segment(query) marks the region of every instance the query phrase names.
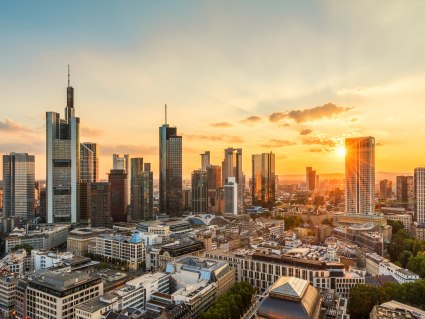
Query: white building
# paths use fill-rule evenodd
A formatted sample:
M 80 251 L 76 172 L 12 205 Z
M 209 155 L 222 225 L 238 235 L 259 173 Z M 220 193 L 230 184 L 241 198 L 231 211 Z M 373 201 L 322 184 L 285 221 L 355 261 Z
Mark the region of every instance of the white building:
M 100 278 L 91 276 L 87 273 L 79 272 L 73 272 L 69 273 L 63 272 L 46 272 L 29 280 L 26 290 L 26 315 L 32 319 L 70 319 L 75 318 L 75 307 L 79 304 L 103 294 L 103 284 Z
M 403 214 L 385 214 L 384 216 L 386 220 L 399 221 L 403 223 L 404 229 L 408 232 L 412 231 L 411 230 L 412 224 L 412 215 L 410 214 L 405 213 Z
M 125 262 L 128 268 L 136 270 L 142 268 L 142 264 L 146 261 L 146 251 L 145 246 L 140 236 L 138 231 L 135 231 L 131 237 L 118 235 L 98 235 L 91 241 L 88 248 L 88 252 L 97 256 L 101 256 L 110 261 L 118 261 Z
M 31 253 L 31 261 L 32 269 L 36 271 L 48 268 L 57 266 L 60 262 L 64 260 L 68 260 L 74 257 L 74 256 L 71 252 L 56 253 L 48 251 L 32 250 Z
M 224 185 L 224 214 L 238 215 L 238 185 L 236 182 L 236 178 L 234 177 L 228 177 L 227 180 Z
M 390 262 L 381 262 L 379 265 L 379 275 L 391 275 L 397 282 L 401 284 L 404 283 L 413 282 L 420 279 L 419 275 L 410 271 L 406 269 L 404 269 Z
M 16 229 L 6 237 L 5 244 L 5 249 L 6 253 L 10 252 L 16 245 L 24 245 L 26 244 L 31 245 L 34 249 L 38 249 L 49 250 L 62 244 L 66 242 L 68 234 L 68 226 L 46 225 L 38 226 L 34 229 Z

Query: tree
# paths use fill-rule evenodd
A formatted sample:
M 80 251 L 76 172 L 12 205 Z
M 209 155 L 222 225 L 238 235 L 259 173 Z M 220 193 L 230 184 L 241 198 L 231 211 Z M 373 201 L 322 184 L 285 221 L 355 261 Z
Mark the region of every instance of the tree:
M 321 224 L 326 225 L 333 226 L 333 218 L 327 219 L 329 218 L 326 218 L 322 220 Z
M 12 249 L 12 251 L 17 251 L 19 249 L 25 249 L 27 253 L 27 255 L 30 255 L 32 250 L 33 250 L 33 246 L 32 246 L 29 244 L 17 244 L 19 245 L 15 245 Z
M 392 233 L 393 235 L 397 233 L 399 230 L 404 229 L 404 226 L 402 222 L 400 221 L 387 220 L 387 224 L 391 226 L 392 228 Z

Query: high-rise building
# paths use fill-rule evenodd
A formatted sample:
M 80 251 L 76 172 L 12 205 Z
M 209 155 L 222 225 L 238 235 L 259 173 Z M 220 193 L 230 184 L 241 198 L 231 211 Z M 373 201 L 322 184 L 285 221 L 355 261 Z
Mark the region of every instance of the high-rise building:
M 203 170 L 196 170 L 192 172 L 192 211 L 196 213 L 207 213 L 208 209 L 208 200 L 207 196 L 208 194 L 208 190 L 207 171 Z
M 235 177 L 228 177 L 224 185 L 224 214 L 228 214 L 237 215 L 238 213 L 238 185 Z
M 101 227 L 112 228 L 113 223 L 111 215 L 111 186 L 109 182 L 97 182 L 91 184 L 91 227 Z
M 108 176 L 108 180 L 111 186 L 111 214 L 114 223 L 119 222 L 127 222 L 127 208 L 128 204 L 127 197 L 127 172 L 123 169 L 111 169 Z
M 188 188 L 183 190 L 183 207 L 184 211 L 188 211 L 191 210 L 192 200 L 192 192 L 190 188 Z
M 245 189 L 244 176 L 242 170 L 242 149 L 227 148 L 229 149 L 225 149 L 225 157 L 222 163 L 222 182 L 225 183 L 229 177 L 235 177 L 235 181 L 238 187 L 237 194 L 238 192 L 237 205 L 237 210 L 239 214 L 243 213 L 244 209 L 244 187 Z
M 345 162 L 346 203 L 346 213 L 351 214 L 356 214 L 373 215 L 375 212 L 375 139 L 372 137 L 361 137 L 357 138 L 351 138 L 345 139 L 345 147 L 346 151 Z
M 138 194 L 135 194 L 139 191 L 139 187 L 137 182 L 136 181 L 137 177 L 143 172 L 143 158 L 131 158 L 130 160 L 131 168 L 131 172 L 130 177 L 131 181 L 130 190 L 130 212 L 131 220 L 136 220 L 139 218 L 138 205 Z
M 386 200 L 390 198 L 392 194 L 392 181 L 387 179 L 383 179 L 385 180 L 380 181 L 380 192 L 379 199 L 382 200 Z
M 415 204 L 415 213 L 416 221 L 421 224 L 425 223 L 425 167 L 418 167 L 420 168 L 415 168 L 414 173 L 414 184 Z
M 259 206 L 266 207 L 271 209 L 275 203 L 275 154 L 271 153 L 267 153 L 252 155 L 252 202 L 254 206 Z
M 15 217 L 28 220 L 34 218 L 34 201 L 35 169 L 35 156 L 24 153 L 11 153 L 8 155 L 3 155 L 3 184 L 4 198 L 3 215 L 7 217 Z
M 82 182 L 86 182 L 91 183 L 97 182 L 99 178 L 99 152 L 98 147 L 96 143 L 86 142 L 80 144 L 80 178 Z
M 202 154 L 200 154 L 201 158 L 201 169 L 205 171 L 210 164 L 210 151 L 206 151 Z
M 114 170 L 119 169 L 125 170 L 125 171 L 127 175 L 127 187 L 126 185 L 127 191 L 127 203 L 131 203 L 131 160 L 129 155 L 125 153 L 122 157 L 118 154 L 113 154 L 113 168 Z
M 312 191 L 314 191 L 316 187 L 316 171 L 311 168 L 313 167 L 306 167 L 306 189 Z
M 132 191 L 131 218 L 133 221 L 148 220 L 153 219 L 153 173 L 150 169 L 150 163 L 145 163 L 143 165 L 143 159 L 140 160 L 134 163 L 136 166 L 133 171 L 133 161 L 132 164 L 132 172 L 135 174 L 132 178 L 132 184 L 133 182 Z M 139 167 L 144 170 L 139 171 Z
M 179 216 L 182 209 L 182 137 L 177 135 L 177 127 L 170 127 L 167 123 L 167 116 L 165 116 L 165 123 L 159 129 L 159 194 L 159 207 L 160 213 L 173 217 L 174 216 Z
M 79 221 L 79 191 L 80 169 L 80 152 L 79 129 L 80 119 L 75 117 L 74 100 L 74 91 L 70 84 L 68 71 L 67 104 L 65 111 L 65 119 L 61 119 L 59 113 L 51 112 L 46 112 L 46 168 L 47 200 L 47 223 L 66 223 L 77 224 Z
M 208 165 L 207 168 L 208 191 L 208 211 L 211 212 L 216 213 L 218 212 L 217 189 L 221 187 L 222 187 L 222 179 L 221 166 L 217 165 Z
M 80 226 L 86 226 L 90 227 L 91 225 L 91 183 L 89 182 L 80 182 L 79 185 L 79 193 L 80 191 L 79 203 L 80 207 L 79 208 L 79 214 L 80 218 L 79 223 Z
M 397 176 L 396 179 L 396 189 L 397 205 L 401 207 L 407 208 L 414 203 L 414 180 L 413 176 Z

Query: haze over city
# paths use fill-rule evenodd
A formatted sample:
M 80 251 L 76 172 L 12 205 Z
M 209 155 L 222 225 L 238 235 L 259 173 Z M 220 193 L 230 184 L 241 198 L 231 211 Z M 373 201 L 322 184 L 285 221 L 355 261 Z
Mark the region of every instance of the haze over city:
M 71 64 L 71 84 L 75 90 L 75 112 L 81 119 L 81 142 L 95 139 L 100 148 L 100 179 L 106 179 L 114 153 L 142 156 L 151 163 L 156 177 L 158 168 L 158 128 L 164 121 L 164 104 L 168 104 L 168 121 L 183 137 L 183 177 L 188 178 L 193 170 L 199 167 L 199 154 L 207 149 L 211 151 L 211 162 L 220 165 L 225 147 L 241 147 L 244 151 L 244 171 L 250 172 L 250 154 L 273 151 L 276 155 L 276 174 L 303 174 L 305 167 L 312 164 L 319 173 L 344 173 L 343 138 L 357 136 L 374 136 L 376 140 L 376 170 L 383 172 L 410 172 L 411 168 L 423 164 L 425 152 L 421 138 L 424 134 L 425 71 L 423 55 L 425 42 L 419 35 L 425 32 L 425 3 L 421 1 L 358 1 L 351 3 L 335 1 L 311 2 L 293 2 L 220 1 L 200 2 L 196 1 L 138 2 L 127 3 L 111 2 L 105 7 L 102 1 L 75 1 L 71 7 L 52 1 L 24 3 L 4 2 L 0 11 L 0 92 L 0 152 L 29 152 L 36 155 L 36 179 L 45 179 L 45 111 L 64 112 L 67 78 L 67 65 Z

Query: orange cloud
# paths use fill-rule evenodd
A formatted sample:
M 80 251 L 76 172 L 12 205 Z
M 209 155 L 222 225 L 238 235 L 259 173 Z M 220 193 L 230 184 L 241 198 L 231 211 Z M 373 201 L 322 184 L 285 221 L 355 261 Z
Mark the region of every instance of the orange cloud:
M 241 123 L 249 125 L 252 125 L 262 121 L 262 118 L 259 116 L 257 116 L 253 115 L 255 116 L 250 116 L 240 121 Z
M 307 135 L 313 132 L 312 131 L 311 129 L 303 129 L 300 131 L 300 135 Z
M 296 143 L 288 140 L 276 139 L 271 139 L 268 144 L 265 144 L 261 145 L 262 147 L 267 148 L 271 148 L 284 147 L 289 146 L 296 145 Z
M 0 131 L 11 132 L 29 132 L 33 130 L 22 125 L 18 123 L 8 119 L 3 120 L 5 121 L 0 121 Z
M 332 103 L 326 103 L 326 104 L 308 109 L 298 110 L 294 110 L 287 112 L 273 112 L 269 117 L 270 122 L 277 122 L 283 119 L 288 118 L 293 120 L 297 123 L 305 123 L 303 122 L 318 120 L 324 118 L 332 118 L 342 113 L 345 113 L 353 108 L 338 106 Z
M 212 127 L 221 128 L 225 128 L 232 127 L 233 125 L 227 122 L 219 122 L 217 123 L 211 123 L 210 126 Z

